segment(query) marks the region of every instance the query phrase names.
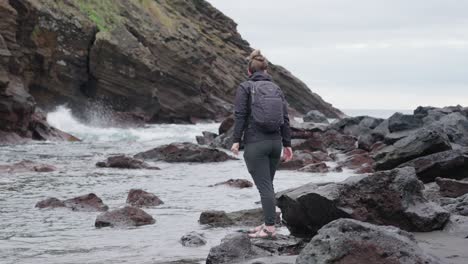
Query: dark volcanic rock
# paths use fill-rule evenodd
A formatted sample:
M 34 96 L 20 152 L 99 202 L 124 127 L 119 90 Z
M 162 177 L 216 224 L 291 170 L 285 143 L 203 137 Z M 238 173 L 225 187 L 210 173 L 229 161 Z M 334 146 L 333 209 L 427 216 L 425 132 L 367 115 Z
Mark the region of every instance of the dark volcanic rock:
M 419 118 L 417 116 L 411 115 L 407 115 L 400 113 L 396 113 L 389 117 L 388 120 L 388 128 L 391 133 L 406 130 L 410 130 L 422 127 L 423 125 L 423 121 Z
M 454 198 L 464 195 L 468 193 L 468 181 L 460 181 L 438 177 L 437 179 L 436 177 L 436 182 L 439 187 L 440 193 L 442 196 Z
M 117 168 L 126 169 L 152 169 L 159 170 L 159 168 L 155 167 L 153 167 L 144 162 L 144 161 L 123 155 L 120 155 L 116 156 L 109 157 L 106 161 L 96 163 L 96 166 L 101 167 Z
M 326 161 L 331 161 L 331 159 L 328 155 L 327 153 L 320 151 L 316 151 L 312 152 L 303 150 L 294 150 L 293 158 L 291 161 L 285 162 L 280 162 L 278 169 L 285 170 L 296 170 L 313 163 L 318 163 Z
M 131 189 L 128 194 L 126 202 L 132 206 L 139 207 L 156 206 L 160 205 L 165 203 L 155 195 L 151 193 L 149 193 L 140 189 Z
M 451 142 L 464 146 L 468 146 L 468 120 L 466 116 L 459 112 L 455 112 L 442 117 L 437 121 L 431 124 L 430 126 L 433 127 L 441 128 L 444 133 L 447 134 L 450 141 Z
M 233 127 L 235 122 L 234 118 L 235 117 L 231 115 L 223 120 L 220 125 L 218 130 L 218 134 L 221 135 L 227 132 Z
M 440 200 L 442 207 L 453 214 L 461 215 L 464 216 L 468 216 L 468 194 L 455 198 L 443 198 Z
M 392 169 L 403 163 L 416 158 L 427 155 L 448 150 L 452 148 L 446 135 L 439 129 L 431 129 L 423 128 L 416 131 L 410 135 L 396 142 L 394 145 L 388 146 L 375 153 L 373 157 L 376 160 L 375 169 L 380 170 Z
M 263 224 L 263 212 L 261 208 L 245 210 L 227 213 L 223 211 L 205 211 L 201 213 L 199 220 L 200 224 L 205 224 L 214 227 L 239 226 L 257 226 Z M 276 223 L 280 225 L 281 221 L 280 214 L 277 213 Z
M 290 120 L 291 138 L 294 139 L 307 139 L 311 137 L 313 137 L 315 132 L 324 132 L 328 129 L 328 124 L 314 123 L 299 123 L 293 120 Z
M 460 149 L 458 150 L 450 150 L 436 153 L 418 158 L 415 159 L 402 164 L 398 167 L 405 167 L 409 166 L 415 168 L 418 178 L 425 183 L 434 181 L 436 177 L 456 179 L 462 179 L 468 177 L 468 151 Z
M 56 198 L 48 198 L 37 203 L 35 206 L 37 208 L 43 209 L 44 208 L 52 208 L 65 207 L 65 203 L 62 201 Z
M 214 186 L 225 185 L 231 187 L 242 189 L 243 188 L 248 188 L 253 187 L 253 183 L 251 181 L 243 179 L 230 179 L 227 181 L 218 183 L 212 186 Z
M 329 123 L 329 122 L 326 116 L 321 113 L 322 112 L 315 110 L 311 110 L 313 111 L 309 111 L 303 118 L 304 123 L 305 122 L 322 123 Z
M 324 225 L 338 218 L 352 218 L 377 224 L 392 225 L 411 231 L 429 231 L 442 228 L 449 217 L 448 213 L 437 205 L 426 200 L 422 192 L 424 186 L 417 178 L 413 168 L 402 168 L 389 171 L 378 172 L 371 175 L 350 178 L 344 182 L 340 183 L 316 184 L 308 184 L 298 188 L 284 191 L 277 194 L 277 204 L 281 209 L 284 222 L 293 235 L 304 237 L 311 237 Z
M 34 172 L 50 172 L 55 171 L 58 169 L 57 168 L 51 165 L 38 163 L 31 161 L 27 160 L 23 160 L 23 161 L 9 165 L 0 165 L 0 172 L 9 173 L 13 173 Z
M 199 247 L 205 245 L 207 242 L 205 237 L 203 234 L 195 232 L 191 232 L 181 237 L 180 241 L 183 246 L 190 247 Z
M 323 162 L 319 163 L 315 163 L 307 165 L 299 169 L 299 171 L 315 173 L 325 173 L 329 171 L 329 167 L 324 163 Z
M 92 193 L 89 194 L 62 201 L 56 198 L 49 198 L 44 200 L 37 203 L 35 207 L 38 208 L 51 208 L 66 207 L 72 209 L 73 211 L 96 212 L 108 211 L 108 206 L 104 204 L 102 200 L 99 197 Z
M 185 142 L 183 143 L 173 143 L 168 145 L 164 145 L 145 152 L 139 153 L 133 157 L 137 158 L 155 160 L 160 160 L 168 162 L 199 162 L 203 163 L 208 162 L 221 162 L 229 160 L 235 159 L 224 152 L 214 148 L 203 147 L 192 143 Z
M 276 240 L 255 239 L 251 239 L 245 234 L 230 234 L 225 237 L 218 246 L 211 248 L 208 256 L 206 262 L 208 264 L 237 263 L 265 263 L 254 260 L 262 257 L 288 255 L 297 255 L 304 247 L 306 243 L 301 239 L 289 236 L 278 235 Z M 265 258 L 269 260 L 266 263 L 274 263 L 279 264 L 284 262 L 279 261 L 275 262 L 270 258 Z
M 346 157 L 342 160 L 337 163 L 341 167 L 345 167 L 354 170 L 358 173 L 370 173 L 374 172 L 373 168 L 374 164 L 374 160 L 371 157 L 369 153 L 365 151 L 360 152 L 352 151 L 354 152 L 347 153 Z
M 196 136 L 197 143 L 201 145 L 208 145 L 212 143 L 218 135 L 214 133 L 205 131 L 203 131 L 202 134 L 202 136 Z
M 77 197 L 70 199 L 64 200 L 66 207 L 70 208 L 74 211 L 106 211 L 108 210 L 108 206 L 103 203 L 102 199 L 101 199 L 96 195 L 93 193 Z
M 404 264 L 424 263 L 429 264 L 437 264 L 442 263 L 438 259 L 424 252 L 418 245 L 412 234 L 389 226 L 378 226 L 349 219 L 341 219 L 332 222 L 322 228 L 318 233 L 299 255 L 295 264 L 325 263 L 330 264 L 395 264 L 399 263 Z
M 125 206 L 125 207 L 106 212 L 101 214 L 97 216 L 95 223 L 95 227 L 108 227 L 106 226 L 114 227 L 118 227 L 139 226 L 153 224 L 156 222 L 154 218 L 141 209 L 134 207 L 129 206 Z

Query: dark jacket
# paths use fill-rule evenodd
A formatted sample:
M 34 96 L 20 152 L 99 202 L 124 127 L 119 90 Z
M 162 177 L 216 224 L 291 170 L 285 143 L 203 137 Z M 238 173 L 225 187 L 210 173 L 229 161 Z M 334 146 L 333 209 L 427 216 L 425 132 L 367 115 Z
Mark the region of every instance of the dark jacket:
M 287 108 L 287 103 L 282 92 L 283 103 L 284 123 L 277 132 L 271 133 L 265 133 L 258 129 L 252 121 L 251 123 L 250 114 L 251 90 L 251 84 L 247 81 L 240 84 L 236 92 L 235 105 L 235 114 L 234 137 L 234 143 L 240 143 L 243 135 L 245 144 L 266 140 L 282 139 L 283 146 L 290 147 L 291 143 L 289 120 Z M 251 81 L 272 81 L 271 77 L 267 74 L 263 72 L 256 72 L 248 79 Z

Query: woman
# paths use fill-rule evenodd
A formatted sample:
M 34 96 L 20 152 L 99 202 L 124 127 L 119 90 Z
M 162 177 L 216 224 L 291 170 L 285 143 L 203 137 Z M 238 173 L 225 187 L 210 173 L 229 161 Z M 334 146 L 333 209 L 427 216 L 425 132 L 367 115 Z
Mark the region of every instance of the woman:
M 238 155 L 240 144 L 242 137 L 244 141 L 244 160 L 260 194 L 264 217 L 264 224 L 251 230 L 249 236 L 253 238 L 275 238 L 276 234 L 275 223 L 276 216 L 275 195 L 273 184 L 274 175 L 281 158 L 281 152 L 283 146 L 283 160 L 288 161 L 292 159 L 292 153 L 289 122 L 287 107 L 283 92 L 272 80 L 267 72 L 268 62 L 258 49 L 249 56 L 248 72 L 249 80 L 240 84 L 237 90 L 235 102 L 235 108 L 234 143 L 231 149 L 234 154 Z

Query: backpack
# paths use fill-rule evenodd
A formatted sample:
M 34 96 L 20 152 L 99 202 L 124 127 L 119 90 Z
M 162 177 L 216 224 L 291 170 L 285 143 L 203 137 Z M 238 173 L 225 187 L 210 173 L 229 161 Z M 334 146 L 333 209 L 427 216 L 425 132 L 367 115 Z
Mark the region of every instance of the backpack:
M 274 83 L 270 81 L 248 81 L 251 85 L 251 102 L 250 107 L 251 111 L 251 119 L 259 130 L 266 133 L 272 133 L 278 131 L 284 123 L 283 110 L 283 97 L 281 89 Z

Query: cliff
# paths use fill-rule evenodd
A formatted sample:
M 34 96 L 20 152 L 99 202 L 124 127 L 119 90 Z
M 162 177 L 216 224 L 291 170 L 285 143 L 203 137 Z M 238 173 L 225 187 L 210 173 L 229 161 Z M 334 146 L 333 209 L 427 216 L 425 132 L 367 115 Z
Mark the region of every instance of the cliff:
M 142 119 L 146 122 L 194 122 L 201 119 L 218 120 L 232 113 L 232 103 L 237 85 L 246 78 L 246 57 L 252 49 L 236 30 L 236 23 L 203 0 L 57 0 L 0 0 L 0 56 L 1 60 L 0 77 L 0 93 L 10 86 L 10 90 L 20 88 L 31 95 L 31 105 L 35 103 L 46 112 L 61 104 L 68 104 L 77 116 L 84 118 L 98 105 L 118 115 Z M 316 109 L 332 118 L 344 115 L 323 100 L 303 83 L 282 67 L 271 64 L 270 73 L 283 90 L 291 107 L 301 114 Z

